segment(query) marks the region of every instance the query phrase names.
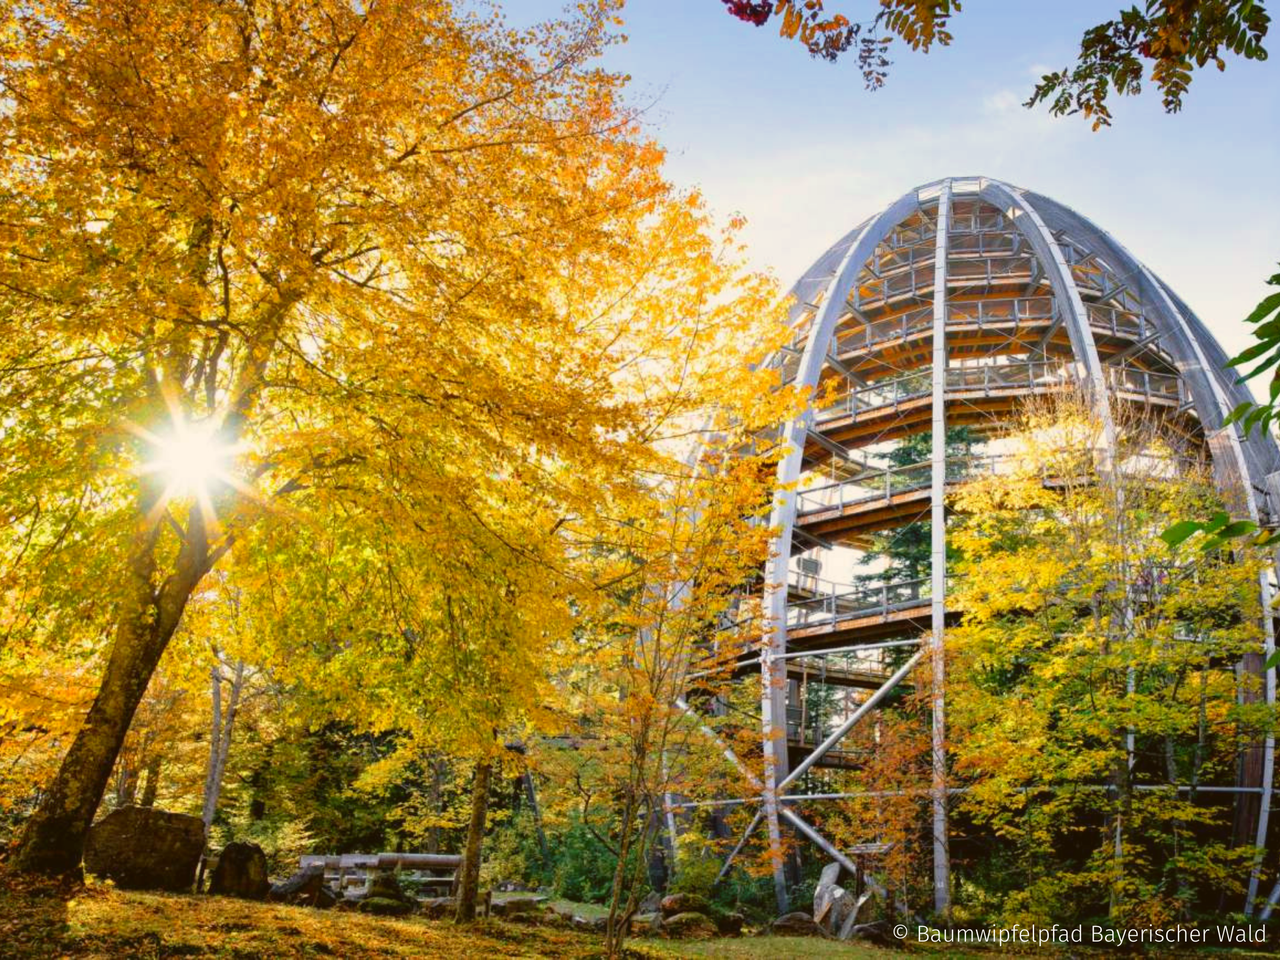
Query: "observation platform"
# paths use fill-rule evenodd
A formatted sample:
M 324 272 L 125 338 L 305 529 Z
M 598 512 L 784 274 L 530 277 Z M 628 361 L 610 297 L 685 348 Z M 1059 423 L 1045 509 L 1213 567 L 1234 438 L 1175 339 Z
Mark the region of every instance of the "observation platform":
M 833 405 L 814 411 L 814 433 L 804 447 L 807 466 L 831 457 L 831 444 L 851 448 L 900 438 L 929 429 L 933 386 L 927 362 L 924 371 L 880 380 L 841 394 Z M 984 434 L 1008 422 L 1018 404 L 1028 396 L 1045 395 L 1067 388 L 1076 381 L 1075 371 L 1065 363 L 1023 362 L 947 369 L 945 394 L 948 426 L 968 426 Z M 1114 399 L 1162 410 L 1168 418 L 1193 417 L 1188 390 L 1177 375 L 1127 366 L 1106 365 L 1104 369 Z

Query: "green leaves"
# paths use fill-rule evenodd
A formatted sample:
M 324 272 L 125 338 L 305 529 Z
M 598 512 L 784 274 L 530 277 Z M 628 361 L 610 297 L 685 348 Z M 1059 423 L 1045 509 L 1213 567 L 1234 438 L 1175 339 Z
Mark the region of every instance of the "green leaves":
M 1245 319 L 1246 323 L 1257 325 L 1252 334 L 1258 342 L 1249 347 L 1228 362 L 1228 367 L 1238 367 L 1263 357 L 1262 362 L 1246 373 L 1240 375 L 1237 382 L 1244 383 L 1280 363 L 1280 291 L 1266 296 Z M 1277 403 L 1280 398 L 1280 375 L 1273 375 L 1266 403 L 1259 404 L 1248 401 L 1238 404 L 1224 420 L 1224 426 L 1241 425 L 1246 436 L 1255 429 L 1266 433 L 1280 416 Z M 1280 286 L 1280 272 L 1267 280 L 1268 285 Z
M 1265 531 L 1261 531 L 1257 523 L 1249 520 L 1232 520 L 1227 513 L 1219 511 L 1208 521 L 1181 520 L 1161 532 L 1160 538 L 1172 549 L 1181 545 L 1197 533 L 1204 533 L 1204 539 L 1197 545 L 1202 552 L 1208 552 L 1219 548 L 1230 540 L 1242 538 L 1256 534 L 1254 545 L 1265 546 L 1280 540 L 1280 533 L 1269 534 Z

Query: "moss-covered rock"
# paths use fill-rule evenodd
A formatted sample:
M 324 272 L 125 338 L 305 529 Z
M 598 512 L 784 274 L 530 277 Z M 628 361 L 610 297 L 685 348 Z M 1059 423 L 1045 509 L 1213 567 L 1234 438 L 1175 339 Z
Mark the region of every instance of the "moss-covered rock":
M 661 935 L 663 928 L 663 919 L 661 913 L 656 912 L 638 913 L 632 916 L 629 925 L 629 933 L 633 936 L 656 936 Z
M 708 914 L 712 911 L 709 902 L 702 896 L 690 893 L 676 893 L 664 897 L 661 901 L 661 912 L 665 919 L 682 913 L 693 913 Z
M 663 931 L 666 936 L 678 939 L 710 939 L 718 936 L 718 930 L 715 923 L 707 915 L 697 912 L 683 912 L 667 918 L 663 922 Z
M 189 892 L 194 883 L 196 869 L 205 842 L 203 824 L 200 818 L 145 807 L 125 806 L 114 811 L 90 827 L 84 851 L 84 867 L 89 873 L 112 880 L 121 888 Z

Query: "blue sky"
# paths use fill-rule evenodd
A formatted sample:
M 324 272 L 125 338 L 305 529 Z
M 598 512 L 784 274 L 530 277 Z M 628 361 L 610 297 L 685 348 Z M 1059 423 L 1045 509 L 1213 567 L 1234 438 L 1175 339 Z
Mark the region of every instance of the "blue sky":
M 1155 89 L 1114 105 L 1115 127 L 1094 134 L 1080 117 L 1057 118 L 1021 107 L 1042 71 L 1070 63 L 1084 29 L 1116 14 L 1123 0 L 986 0 L 967 4 L 953 22 L 954 44 L 923 57 L 895 42 L 887 88 L 868 94 L 853 60 L 834 64 L 811 59 L 797 43 L 780 40 L 773 25 L 756 28 L 728 17 L 719 0 L 630 0 L 624 13 L 626 40 L 606 54 L 606 66 L 632 75 L 631 102 L 645 106 L 649 130 L 669 151 L 668 175 L 677 185 L 700 189 L 718 214 L 744 214 L 753 262 L 788 284 L 839 235 L 913 186 L 948 175 L 987 175 L 1050 195 L 1097 221 L 1175 288 L 1232 352 L 1249 343 L 1242 318 L 1263 295 L 1280 253 L 1280 40 L 1273 41 L 1274 60 L 1259 64 L 1230 60 L 1226 72 L 1198 72 L 1181 114 L 1164 115 Z M 513 25 L 556 14 L 564 0 L 508 0 L 504 5 Z M 829 8 L 864 17 L 878 7 L 874 0 L 828 0 Z

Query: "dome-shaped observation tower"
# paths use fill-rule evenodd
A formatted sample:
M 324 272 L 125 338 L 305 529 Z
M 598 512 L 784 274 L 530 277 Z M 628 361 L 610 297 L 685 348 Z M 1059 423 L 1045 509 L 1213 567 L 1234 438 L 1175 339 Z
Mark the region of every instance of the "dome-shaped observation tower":
M 808 410 L 784 427 L 785 450 L 771 522 L 778 535 L 763 580 L 764 633 L 759 653 L 742 659 L 740 671 L 761 672 L 764 780 L 753 775 L 726 749 L 754 789 L 757 812 L 724 868 L 758 827 L 767 832 L 780 908 L 786 906 L 781 832 L 805 837 L 851 870 L 858 851 L 840 850 L 805 820 L 796 805 L 842 794 L 798 795 L 799 781 L 809 771 L 857 761 L 841 754 L 840 739 L 879 705 L 921 660 L 932 665 L 934 772 L 932 791 L 935 908 L 949 905 L 943 637 L 948 623 L 944 497 L 957 475 L 947 437 L 961 427 L 974 437 L 996 436 L 1025 398 L 1076 383 L 1103 424 L 1104 443 L 1114 440 L 1112 412 L 1122 404 L 1137 404 L 1207 451 L 1216 484 L 1236 512 L 1271 527 L 1269 486 L 1280 480 L 1280 452 L 1272 440 L 1222 425 L 1233 406 L 1249 398 L 1208 329 L 1168 286 L 1099 226 L 1050 198 L 987 178 L 952 178 L 915 188 L 832 245 L 794 285 L 790 343 L 774 359 L 786 381 L 839 399 Z M 870 538 L 922 519 L 930 523 L 920 578 L 883 581 L 848 574 L 847 552 L 865 548 Z M 1272 791 L 1273 743 L 1269 740 L 1242 750 L 1235 821 L 1265 848 Z M 806 722 L 807 684 L 819 678 L 843 700 L 834 726 L 811 731 Z M 919 461 L 883 457 L 886 446 L 909 444 L 916 437 Z M 1251 669 L 1258 674 L 1275 641 L 1270 621 Z M 1267 669 L 1260 696 L 1275 702 L 1275 672 Z M 960 473 L 983 469 L 971 456 Z M 1257 893 L 1257 870 L 1250 882 L 1249 905 Z M 1265 575 L 1259 585 L 1267 601 L 1271 587 Z

